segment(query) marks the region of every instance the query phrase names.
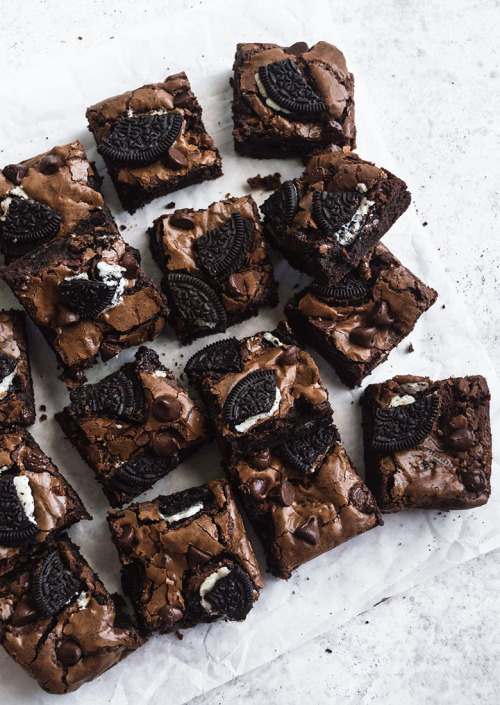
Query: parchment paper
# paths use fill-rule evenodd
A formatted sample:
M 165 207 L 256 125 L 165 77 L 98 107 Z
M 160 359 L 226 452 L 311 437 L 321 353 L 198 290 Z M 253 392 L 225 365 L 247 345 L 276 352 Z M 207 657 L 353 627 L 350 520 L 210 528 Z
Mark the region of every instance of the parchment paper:
M 139 27 L 133 36 L 117 38 L 66 65 L 34 66 L 27 75 L 3 75 L 0 111 L 1 164 L 16 162 L 78 137 L 102 171 L 103 167 L 85 123 L 85 107 L 102 99 L 185 70 L 203 107 L 205 124 L 222 152 L 225 177 L 157 200 L 132 217 L 122 212 L 108 178 L 103 191 L 119 223 L 127 226 L 122 236 L 142 251 L 145 270 L 159 282 L 160 274 L 149 253 L 145 230 L 172 199 L 178 207 L 201 208 L 226 196 L 248 192 L 246 177 L 279 171 L 285 179 L 299 174 L 303 168 L 297 160 L 260 161 L 236 156 L 232 149 L 229 77 L 237 41 L 270 41 L 286 45 L 302 39 L 312 43 L 324 38 L 346 50 L 335 26 L 333 2 L 302 3 L 298 0 L 271 3 L 258 0 L 247 4 L 215 0 L 180 17 L 170 2 L 154 27 Z M 500 546 L 498 463 L 493 464 L 493 493 L 487 506 L 467 512 L 408 511 L 386 517 L 386 524 L 303 566 L 288 583 L 266 576 L 267 587 L 244 623 L 219 623 L 186 631 L 182 642 L 174 635 L 156 637 L 118 666 L 63 700 L 69 705 L 181 703 L 267 661 L 363 611 L 381 599 L 408 588 L 470 558 Z M 493 395 L 492 424 L 495 429 L 500 418 L 498 382 L 491 365 L 475 335 L 473 322 L 461 303 L 412 207 L 383 240 L 416 274 L 439 291 L 439 300 L 417 325 L 415 331 L 363 385 L 403 373 L 423 374 L 438 379 L 453 375 L 480 373 L 487 377 Z M 69 531 L 111 591 L 119 589 L 119 564 L 105 525 L 106 501 L 92 473 L 64 437 L 52 414 L 68 402 L 64 385 L 58 380 L 54 356 L 35 328 L 30 325 L 29 334 L 37 405 L 46 404 L 49 418 L 31 428 L 36 439 L 77 489 L 95 520 L 81 523 Z M 362 454 L 358 400 L 361 391 L 346 391 L 324 360 L 314 354 L 331 395 L 336 421 L 349 454 L 362 473 Z M 403 157 L 395 166 L 378 140 L 377 119 L 364 86 L 370 86 L 370 76 L 359 76 L 348 54 L 347 61 L 357 80 L 358 152 L 405 177 Z M 204 482 L 221 474 L 215 444 L 203 449 L 144 495 L 144 499 Z M 0 703 L 44 705 L 55 702 L 56 696 L 45 695 L 3 651 L 0 655 Z M 305 285 L 307 278 L 294 271 L 278 256 L 273 256 L 280 285 L 280 307 L 229 331 L 240 337 L 275 325 L 295 284 Z M 179 375 L 188 357 L 208 341 L 204 340 L 181 350 L 172 332 L 168 330 L 152 345 L 162 356 L 162 360 Z M 133 349 L 88 374 L 90 382 L 99 379 L 133 357 Z M 4 284 L 0 291 L 1 307 L 18 306 Z M 250 531 L 263 571 L 266 565 L 258 542 Z M 253 193 L 260 204 L 265 195 Z M 407 353 L 409 340 L 416 352 Z

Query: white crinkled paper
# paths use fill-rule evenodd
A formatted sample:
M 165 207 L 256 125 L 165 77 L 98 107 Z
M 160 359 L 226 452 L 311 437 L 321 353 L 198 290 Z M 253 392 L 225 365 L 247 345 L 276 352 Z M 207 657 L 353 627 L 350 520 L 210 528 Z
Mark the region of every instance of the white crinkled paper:
M 167 203 L 174 200 L 177 207 L 201 208 L 226 196 L 247 193 L 246 177 L 280 171 L 284 179 L 300 174 L 302 167 L 297 160 L 255 160 L 236 156 L 232 148 L 229 76 L 237 41 L 270 41 L 285 45 L 301 40 L 328 40 L 342 48 L 342 36 L 336 36 L 333 3 L 280 2 L 280 13 L 266 14 L 269 3 L 259 0 L 247 4 L 216 0 L 183 16 L 171 6 L 153 27 L 138 28 L 134 36 L 117 38 L 66 65 L 34 66 L 28 75 L 3 75 L 0 138 L 3 164 L 15 162 L 79 138 L 102 171 L 102 164 L 84 119 L 87 105 L 185 69 L 204 110 L 205 124 L 222 152 L 224 177 L 157 200 L 132 217 L 122 212 L 108 178 L 104 194 L 119 223 L 127 226 L 122 236 L 142 251 L 144 269 L 159 282 L 160 274 L 150 255 L 145 230 L 164 211 Z M 186 630 L 182 642 L 174 635 L 153 637 L 142 649 L 94 682 L 63 698 L 66 704 L 144 705 L 158 702 L 177 705 L 237 675 L 249 671 L 370 607 L 381 599 L 408 588 L 470 558 L 500 546 L 498 463 L 493 464 L 493 494 L 487 506 L 469 512 L 408 511 L 386 517 L 385 526 L 371 531 L 302 567 L 288 583 L 263 574 L 268 584 L 244 624 L 222 623 Z M 437 303 L 422 318 L 411 335 L 366 382 L 381 381 L 399 373 L 422 374 L 438 379 L 453 375 L 481 373 L 487 377 L 493 396 L 492 427 L 499 426 L 498 381 L 483 348 L 478 344 L 473 325 L 411 208 L 383 240 L 405 264 L 440 293 Z M 70 533 L 111 591 L 119 589 L 119 564 L 105 524 L 106 501 L 89 468 L 79 458 L 52 417 L 68 401 L 65 386 L 58 380 L 54 356 L 38 332 L 30 325 L 29 336 L 37 406 L 46 405 L 49 419 L 32 427 L 35 438 L 77 489 L 95 519 L 72 528 Z M 339 383 L 330 367 L 314 353 L 327 386 L 343 441 L 354 463 L 362 469 L 359 399 L 360 391 L 349 391 Z M 205 447 L 142 497 L 149 498 L 204 482 L 221 474 L 216 447 Z M 47 705 L 57 699 L 43 692 L 2 650 L 0 654 L 0 702 L 13 704 Z M 362 88 L 370 77 L 355 75 L 359 153 L 405 177 L 404 168 L 394 166 L 374 135 L 377 122 Z M 273 254 L 280 291 L 280 306 L 230 330 L 239 336 L 275 326 L 295 285 L 308 281 Z M 206 339 L 181 350 L 170 329 L 151 345 L 160 353 L 162 361 L 179 375 L 188 357 L 206 343 Z M 134 357 L 129 350 L 88 375 L 92 382 Z M 18 305 L 3 284 L 0 291 L 2 308 Z M 250 531 L 262 569 L 266 566 L 259 545 Z M 264 194 L 253 193 L 260 204 Z M 416 352 L 407 353 L 410 340 Z

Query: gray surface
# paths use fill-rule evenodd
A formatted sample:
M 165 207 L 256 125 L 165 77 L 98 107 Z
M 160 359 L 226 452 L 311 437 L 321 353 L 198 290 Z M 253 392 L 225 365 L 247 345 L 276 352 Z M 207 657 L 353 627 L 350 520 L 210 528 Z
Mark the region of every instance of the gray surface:
M 500 323 L 500 238 L 498 232 L 498 117 L 500 110 L 498 35 L 500 11 L 498 2 L 399 0 L 336 0 L 338 23 L 319 38 L 331 39 L 345 51 L 350 65 L 370 84 L 377 123 L 383 126 L 383 135 L 413 193 L 421 222 L 425 222 L 461 295 L 473 309 L 482 341 L 490 347 L 497 364 Z M 387 601 L 335 631 L 326 634 L 256 671 L 196 699 L 193 704 L 288 702 L 375 704 L 476 703 L 496 705 L 500 702 L 499 577 L 500 550 L 459 567 L 434 580 Z M 168 2 L 157 0 L 141 3 L 136 0 L 50 0 L 25 0 L 21 3 L 11 3 L 1 2 L 0 57 L 3 69 L 10 73 L 53 55 L 63 60 L 86 47 L 109 41 L 142 21 L 167 21 Z M 198 3 L 176 0 L 176 7 L 184 5 L 194 21 Z M 8 96 L 2 96 L 0 110 L 8 109 Z M 271 5 L 278 12 L 281 0 Z M 235 44 L 240 38 L 234 27 Z

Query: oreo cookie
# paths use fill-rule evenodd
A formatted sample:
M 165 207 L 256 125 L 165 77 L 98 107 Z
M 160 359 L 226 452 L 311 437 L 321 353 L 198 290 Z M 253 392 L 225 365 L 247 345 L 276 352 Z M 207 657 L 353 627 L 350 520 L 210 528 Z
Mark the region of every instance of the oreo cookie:
M 295 438 L 280 446 L 279 453 L 285 462 L 294 469 L 305 474 L 311 472 L 318 458 L 325 454 L 336 435 L 333 426 L 319 426 L 309 433 Z
M 220 283 L 227 279 L 231 274 L 241 269 L 251 245 L 250 239 L 247 235 L 244 218 L 236 211 L 226 223 L 219 228 L 207 231 L 193 243 L 193 248 L 196 261 L 202 271 L 215 282 Z
M 227 321 L 226 312 L 218 296 L 208 284 L 197 277 L 187 274 L 175 272 L 165 274 L 164 285 L 171 304 L 178 314 L 195 329 L 210 329 L 212 333 L 222 332 L 226 329 Z
M 363 298 L 367 293 L 365 286 L 361 279 L 354 273 L 348 273 L 340 282 L 337 286 L 330 287 L 314 282 L 310 286 L 309 291 L 317 297 L 324 300 L 357 300 Z
M 0 480 L 0 545 L 10 547 L 18 547 L 32 544 L 38 536 L 39 528 L 34 522 L 30 521 L 25 512 L 16 489 L 13 475 L 4 475 Z
M 180 113 L 172 112 L 168 113 L 151 113 L 128 117 L 117 123 L 109 136 L 97 147 L 97 151 L 104 157 L 115 163 L 132 167 L 153 164 L 166 154 L 176 139 L 182 127 L 182 117 Z
M 372 447 L 375 451 L 384 453 L 408 449 L 420 443 L 430 432 L 438 415 L 440 406 L 440 398 L 436 395 L 429 395 L 409 404 L 392 407 L 384 407 L 376 410 L 372 436 Z
M 297 115 L 310 116 L 317 115 L 325 111 L 325 104 L 314 91 L 299 71 L 296 64 L 290 59 L 285 59 L 263 66 L 259 67 L 259 77 L 267 95 L 277 106 Z
M 44 617 L 49 618 L 57 614 L 66 606 L 78 591 L 78 582 L 72 574 L 65 569 L 58 551 L 54 549 L 38 560 L 31 576 L 31 591 L 33 602 L 38 613 Z
M 210 604 L 212 612 L 225 616 L 230 619 L 239 621 L 245 619 L 253 605 L 253 585 L 247 573 L 239 565 L 233 565 L 229 574 L 217 580 L 212 590 L 205 595 L 204 599 Z
M 281 187 L 262 204 L 261 209 L 266 217 L 279 220 L 280 224 L 287 226 L 291 225 L 297 211 L 300 198 L 300 193 L 297 184 L 294 180 L 288 180 L 283 183 Z
M 331 193 L 324 191 L 314 191 L 313 198 L 312 215 L 321 232 L 326 236 L 333 234 L 341 227 L 349 222 L 357 210 L 362 200 L 362 193 L 348 191 L 350 192 Z
M 71 410 L 76 416 L 83 416 L 91 414 L 101 414 L 110 415 L 128 421 L 140 420 L 143 414 L 144 404 L 144 394 L 142 385 L 139 378 L 131 371 L 120 370 L 98 383 L 83 386 L 70 392 Z
M 242 362 L 239 342 L 235 337 L 231 337 L 210 344 L 206 346 L 192 356 L 187 363 L 185 367 L 185 371 L 189 378 L 209 372 L 220 373 L 241 372 L 242 368 Z
M 111 305 L 119 283 L 111 284 L 90 279 L 86 279 L 72 278 L 59 283 L 58 288 L 61 299 L 68 308 L 78 315 L 81 320 L 86 320 L 96 317 Z
M 18 196 L 8 196 L 10 200 L 5 221 L 0 226 L 2 241 L 2 250 L 8 256 L 21 256 L 50 240 L 56 236 L 59 230 L 62 219 L 61 214 L 47 205 L 30 199 L 22 198 Z
M 156 481 L 165 476 L 172 467 L 174 467 L 178 459 L 176 454 L 168 459 L 145 453 L 128 461 L 117 468 L 112 478 L 113 485 L 120 491 L 130 494 L 136 495 L 151 487 Z
M 276 370 L 257 370 L 250 373 L 237 382 L 228 395 L 223 408 L 223 417 L 224 421 L 234 427 L 251 417 L 270 411 L 276 399 Z
M 0 352 L 0 381 L 2 381 L 9 375 L 13 373 L 16 368 L 18 360 L 9 356 L 3 352 Z

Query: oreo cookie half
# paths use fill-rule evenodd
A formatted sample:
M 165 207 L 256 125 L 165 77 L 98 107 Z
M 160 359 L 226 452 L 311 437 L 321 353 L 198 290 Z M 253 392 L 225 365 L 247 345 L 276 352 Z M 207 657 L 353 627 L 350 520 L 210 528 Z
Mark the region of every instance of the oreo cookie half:
M 31 591 L 34 604 L 38 613 L 44 617 L 49 618 L 59 613 L 62 609 L 72 598 L 78 590 L 78 583 L 74 576 L 66 570 L 62 562 L 58 551 L 54 549 L 37 562 L 31 577 Z
M 103 156 L 116 163 L 131 166 L 150 165 L 157 161 L 166 154 L 176 139 L 182 126 L 182 117 L 180 113 L 172 112 L 168 113 L 152 113 L 135 116 L 127 117 L 117 123 L 109 136 L 100 143 L 96 150 Z
M 81 320 L 91 319 L 97 316 L 105 310 L 112 302 L 118 286 L 118 282 L 114 285 L 109 285 L 104 282 L 87 279 L 72 278 L 59 283 L 58 287 L 60 295 L 66 306 L 79 316 Z
M 364 284 L 356 274 L 350 273 L 344 277 L 338 285 L 333 287 L 329 287 L 315 282 L 312 283 L 309 289 L 311 293 L 320 298 L 326 300 L 355 300 L 363 298 L 368 293 Z
M 392 407 L 385 407 L 377 409 L 375 415 L 372 442 L 372 449 L 378 452 L 390 452 L 404 450 L 414 446 L 421 442 L 430 432 L 438 415 L 440 406 L 440 398 L 436 395 L 429 395 L 409 404 Z
M 295 63 L 290 59 L 285 59 L 263 66 L 259 67 L 259 78 L 265 90 L 266 95 L 280 107 L 294 114 L 309 116 L 320 114 L 325 110 L 325 104 L 314 91 L 299 71 Z
M 287 226 L 291 225 L 297 211 L 300 198 L 299 188 L 294 180 L 288 180 L 283 183 L 281 187 L 262 204 L 261 209 L 265 216 L 271 218 L 279 220 L 280 224 Z
M 256 370 L 243 377 L 231 390 L 226 399 L 223 409 L 223 420 L 233 427 L 254 416 L 270 411 L 276 399 L 276 370 Z
M 112 478 L 113 485 L 120 491 L 130 494 L 136 495 L 151 487 L 157 481 L 166 475 L 173 466 L 177 460 L 177 455 L 172 456 L 168 461 L 164 458 L 147 454 L 143 454 L 119 466 Z
M 196 261 L 199 267 L 214 281 L 219 283 L 227 279 L 230 275 L 241 268 L 251 244 L 247 235 L 244 220 L 240 213 L 236 211 L 221 228 L 206 231 L 199 239 L 194 242 L 193 248 Z
M 144 408 L 144 396 L 142 384 L 137 376 L 131 372 L 121 370 L 98 383 L 83 386 L 70 392 L 71 410 L 78 416 L 100 413 L 131 421 L 140 419 Z
M 181 317 L 189 324 L 198 329 L 211 329 L 212 334 L 226 330 L 227 320 L 226 312 L 218 296 L 208 284 L 197 277 L 187 274 L 172 272 L 166 274 L 163 281 L 171 303 Z
M 37 538 L 39 531 L 39 527 L 27 517 L 15 486 L 13 475 L 4 475 L 0 480 L 0 545 L 10 547 L 18 547 L 32 544 Z
M 192 356 L 187 363 L 184 370 L 189 377 L 202 374 L 206 372 L 226 373 L 231 372 L 241 372 L 242 364 L 239 341 L 235 337 L 230 337 L 210 344 L 206 346 Z
M 0 381 L 2 381 L 9 375 L 13 373 L 17 366 L 17 359 L 13 358 L 9 356 L 3 352 L 0 352 Z
M 210 604 L 212 612 L 225 616 L 230 619 L 239 621 L 245 619 L 253 605 L 253 585 L 247 573 L 239 565 L 233 565 L 229 574 L 218 579 L 213 587 L 209 592 L 205 594 L 204 599 Z
M 327 451 L 335 436 L 335 429 L 331 426 L 320 426 L 304 436 L 297 437 L 279 447 L 279 452 L 285 462 L 294 469 L 305 474 L 311 471 L 317 459 Z
M 312 214 L 315 221 L 322 233 L 326 236 L 331 235 L 336 232 L 339 228 L 349 222 L 357 210 L 362 200 L 362 193 L 348 191 L 350 192 L 331 193 L 324 191 L 315 191 L 313 194 L 313 201 Z
M 60 213 L 46 205 L 30 199 L 22 198 L 18 196 L 7 196 L 11 199 L 8 207 L 8 211 L 4 222 L 0 227 L 2 239 L 2 249 L 7 256 L 20 256 L 39 246 L 53 238 L 57 235 L 63 218 Z

